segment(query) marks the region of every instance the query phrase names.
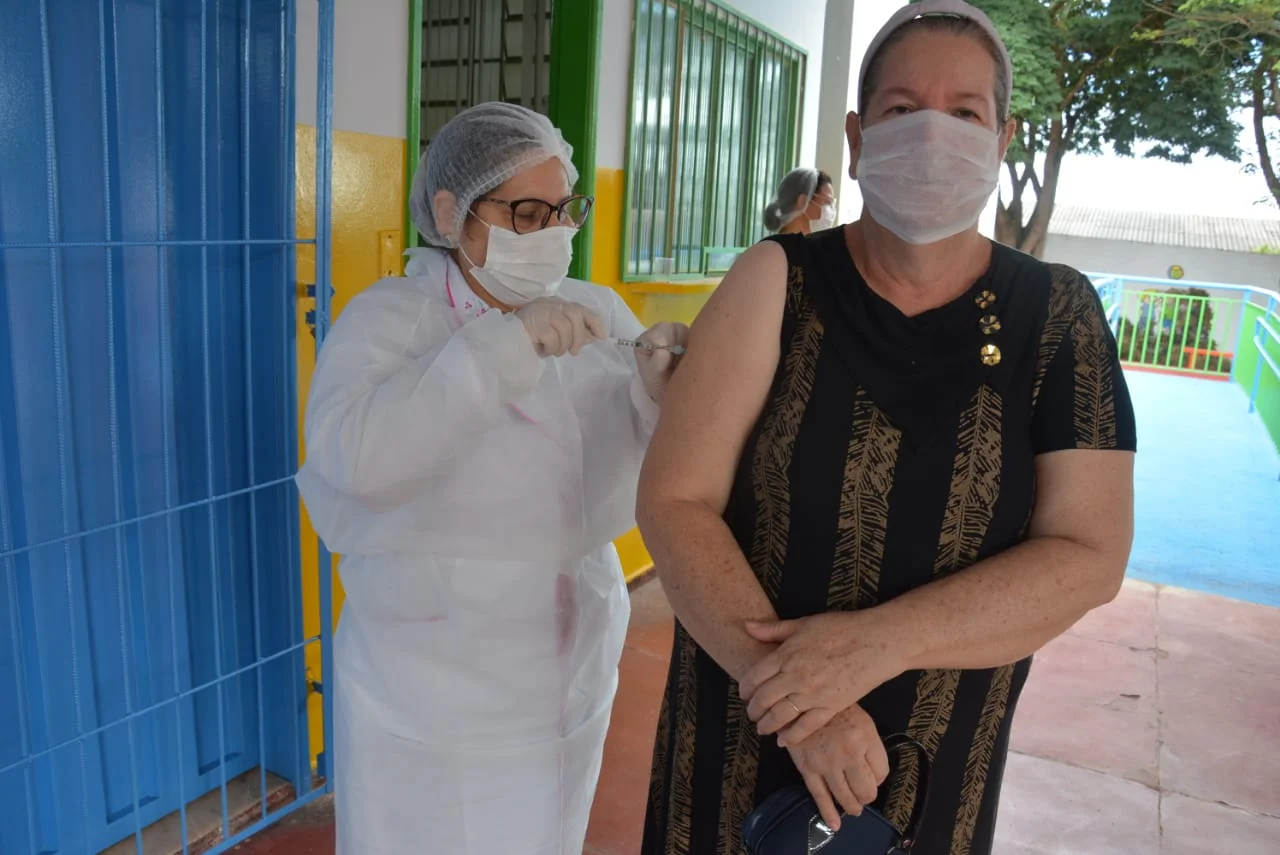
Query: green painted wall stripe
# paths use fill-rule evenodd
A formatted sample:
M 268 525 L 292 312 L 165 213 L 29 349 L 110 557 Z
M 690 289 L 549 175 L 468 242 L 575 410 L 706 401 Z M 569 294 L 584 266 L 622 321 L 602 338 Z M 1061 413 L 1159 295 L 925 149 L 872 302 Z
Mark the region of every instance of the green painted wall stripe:
M 1257 380 L 1256 414 L 1260 417 L 1276 447 L 1280 450 L 1280 380 L 1272 371 L 1269 365 L 1259 357 L 1259 351 L 1253 339 L 1258 318 L 1266 318 L 1271 328 L 1280 331 L 1280 312 L 1267 313 L 1266 307 L 1255 304 L 1249 304 L 1244 307 L 1239 351 L 1235 368 L 1235 378 L 1247 396 L 1251 393 Z M 1267 337 L 1267 351 L 1275 361 L 1280 362 L 1280 342 Z
M 556 0 L 552 20 L 549 114 L 551 119 L 573 148 L 573 159 L 580 175 L 576 192 L 594 197 L 595 184 L 597 132 L 597 103 L 601 58 L 601 28 L 603 13 L 603 0 Z M 585 280 L 590 277 L 594 216 L 581 229 L 577 238 L 570 277 Z
M 410 0 L 408 28 L 409 40 L 409 52 L 407 90 L 407 120 L 404 188 L 403 245 L 407 248 L 418 247 L 418 234 L 410 216 L 409 197 L 420 154 L 421 94 L 422 76 L 423 0 Z

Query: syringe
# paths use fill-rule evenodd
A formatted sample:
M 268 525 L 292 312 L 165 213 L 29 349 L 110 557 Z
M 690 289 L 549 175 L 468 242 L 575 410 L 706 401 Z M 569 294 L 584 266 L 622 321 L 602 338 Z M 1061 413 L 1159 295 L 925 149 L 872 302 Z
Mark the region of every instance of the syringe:
M 680 356 L 686 354 L 686 348 L 681 345 L 656 345 L 651 343 L 630 339 L 612 337 L 608 340 L 614 344 L 619 346 L 651 351 L 658 350 L 669 350 L 673 355 Z

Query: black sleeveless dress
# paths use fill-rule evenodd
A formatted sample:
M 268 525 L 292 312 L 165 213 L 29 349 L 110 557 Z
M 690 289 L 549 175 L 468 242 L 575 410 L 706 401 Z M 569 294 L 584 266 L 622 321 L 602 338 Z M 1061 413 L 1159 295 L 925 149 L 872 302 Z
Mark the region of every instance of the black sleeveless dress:
M 996 244 L 989 270 L 960 299 L 909 319 L 865 285 L 839 229 L 810 236 L 778 237 L 790 263 L 781 355 L 770 398 L 740 460 L 725 518 L 781 619 L 869 607 L 1008 549 L 1025 538 L 1033 507 L 1036 455 L 1072 448 L 1134 450 L 1136 441 L 1132 407 L 1098 295 L 1084 275 Z M 758 737 L 730 678 L 677 623 L 669 677 L 659 721 L 642 851 L 645 855 L 741 855 L 741 822 L 757 804 L 780 787 L 802 783 L 788 753 L 771 737 Z M 981 855 L 991 850 L 1012 714 L 1030 666 L 1030 659 L 997 669 L 908 672 L 876 689 L 862 701 L 882 735 L 907 732 L 925 744 L 935 756 L 931 799 L 915 855 Z M 901 827 L 915 797 L 914 767 L 906 762 L 882 789 L 878 806 Z

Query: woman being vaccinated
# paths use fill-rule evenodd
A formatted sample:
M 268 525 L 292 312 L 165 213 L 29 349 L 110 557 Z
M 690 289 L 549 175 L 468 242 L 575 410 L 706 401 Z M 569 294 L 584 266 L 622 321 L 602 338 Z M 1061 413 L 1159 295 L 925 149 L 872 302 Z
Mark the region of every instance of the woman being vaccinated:
M 883 825 L 862 812 L 869 804 L 913 842 L 912 855 L 991 855 L 1014 713 L 1035 652 L 1121 590 L 1132 541 L 1135 420 L 1112 332 L 1095 287 L 1079 270 L 1033 258 L 984 238 L 977 230 L 1016 127 L 1009 114 L 1013 74 L 1008 52 L 987 15 L 962 0 L 923 0 L 900 8 L 870 42 L 860 76 L 857 112 L 847 115 L 848 155 L 865 204 L 860 219 L 837 230 L 763 240 L 739 258 L 693 326 L 690 353 L 674 380 L 642 476 L 639 511 L 642 530 L 678 622 L 656 744 L 642 855 L 742 854 L 752 830 L 767 829 L 774 797 L 807 792 L 811 835 L 786 851 L 863 852 Z
M 599 769 L 630 607 L 613 540 L 633 527 L 637 475 L 685 329 L 665 324 L 646 331 L 613 290 L 567 279 L 574 237 L 593 201 L 573 193 L 577 177 L 566 142 L 546 118 L 518 106 L 491 103 L 465 110 L 437 133 L 418 169 L 409 199 L 415 223 L 430 247 L 413 255 L 404 277 L 383 279 L 352 300 L 327 337 L 318 362 L 305 420 L 307 458 L 297 480 L 316 531 L 342 557 L 340 572 L 347 598 L 335 640 L 335 782 L 338 855 L 397 855 L 424 851 L 466 855 L 580 855 Z

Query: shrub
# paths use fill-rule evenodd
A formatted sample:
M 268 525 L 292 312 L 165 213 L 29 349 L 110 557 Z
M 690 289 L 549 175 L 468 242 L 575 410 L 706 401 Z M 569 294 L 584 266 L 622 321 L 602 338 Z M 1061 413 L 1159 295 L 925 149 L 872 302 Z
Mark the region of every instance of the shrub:
M 1188 365 L 1184 348 L 1194 348 L 1198 351 L 1218 352 L 1219 348 L 1212 336 L 1214 315 L 1210 294 L 1201 288 L 1166 289 L 1142 291 L 1139 315 L 1137 322 L 1122 317 L 1118 334 L 1118 341 L 1122 360 L 1133 364 L 1167 368 L 1188 368 L 1215 373 L 1230 373 L 1231 358 L 1213 353 L 1196 353 L 1193 366 Z

